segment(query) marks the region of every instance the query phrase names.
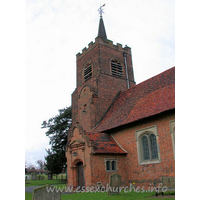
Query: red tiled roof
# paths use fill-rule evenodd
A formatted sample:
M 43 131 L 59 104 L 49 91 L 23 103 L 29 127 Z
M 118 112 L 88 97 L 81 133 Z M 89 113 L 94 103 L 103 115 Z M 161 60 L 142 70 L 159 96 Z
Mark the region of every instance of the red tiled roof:
M 105 133 L 88 133 L 86 134 L 89 138 L 89 139 L 93 141 L 93 145 L 95 153 L 101 153 L 120 154 L 126 154 L 126 152 L 120 148 L 116 142 L 115 142 L 111 136 Z
M 170 69 L 139 84 L 134 86 L 127 90 L 120 93 L 114 103 L 107 112 L 99 124 L 94 130 L 87 134 L 90 140 L 92 140 L 95 153 L 110 153 L 125 154 L 126 152 L 119 147 L 119 146 L 109 134 L 103 133 L 104 131 L 134 122 L 138 120 L 158 114 L 175 108 L 175 67 Z
M 95 130 L 95 132 L 101 132 L 123 125 L 142 119 L 148 117 L 161 113 L 165 111 L 170 110 L 175 108 L 175 67 L 172 68 L 137 85 L 136 85 L 125 91 L 120 93 L 118 97 L 112 106 L 108 111 L 104 117 Z

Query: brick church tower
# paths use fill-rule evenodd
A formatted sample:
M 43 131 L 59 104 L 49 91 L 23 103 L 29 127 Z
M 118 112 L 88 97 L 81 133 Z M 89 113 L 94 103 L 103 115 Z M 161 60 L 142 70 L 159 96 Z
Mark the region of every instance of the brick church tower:
M 102 16 L 100 16 L 99 25 L 98 35 L 95 39 L 95 43 L 91 42 L 89 43 L 88 48 L 84 48 L 81 53 L 76 54 L 77 66 L 77 81 L 76 88 L 72 95 L 72 130 L 78 123 L 80 127 L 81 125 L 83 131 L 87 132 L 94 128 L 101 120 L 108 110 L 112 103 L 116 98 L 118 93 L 127 89 L 135 84 L 133 72 L 131 53 L 131 49 L 127 46 L 123 48 L 121 44 L 113 45 L 113 42 L 107 39 L 106 33 Z
M 131 49 L 127 46 L 124 47 L 120 44 L 114 45 L 112 41 L 107 39 L 106 33 L 102 16 L 102 11 L 100 14 L 98 36 L 95 38 L 95 42 L 90 42 L 88 48 L 84 48 L 81 53 L 76 54 L 77 64 L 77 79 L 76 88 L 72 95 L 72 124 L 68 133 L 68 142 L 66 146 L 67 170 L 68 177 L 67 184 L 75 187 L 90 186 L 94 186 L 100 183 L 105 186 L 109 181 L 109 177 L 111 173 L 118 173 L 122 177 L 121 182 L 123 186 L 128 185 L 133 182 L 147 186 L 156 180 L 160 183 L 162 176 L 171 177 L 173 178 L 175 174 L 174 152 L 175 140 L 175 74 L 174 68 L 168 70 L 137 85 L 135 84 L 132 64 Z

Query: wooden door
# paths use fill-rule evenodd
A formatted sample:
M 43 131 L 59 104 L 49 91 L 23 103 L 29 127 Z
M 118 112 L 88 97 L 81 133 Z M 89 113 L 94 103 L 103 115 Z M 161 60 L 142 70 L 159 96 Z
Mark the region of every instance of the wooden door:
M 83 164 L 84 163 L 80 162 L 78 163 L 77 164 L 78 179 L 78 186 L 82 187 L 85 186 L 85 180 L 84 173 Z

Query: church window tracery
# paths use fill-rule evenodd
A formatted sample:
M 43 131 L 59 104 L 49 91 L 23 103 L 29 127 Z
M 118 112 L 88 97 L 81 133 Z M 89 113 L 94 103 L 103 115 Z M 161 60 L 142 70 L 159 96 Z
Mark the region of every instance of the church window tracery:
M 138 156 L 138 161 L 140 165 L 147 164 L 156 163 L 160 163 L 161 161 L 160 157 L 160 153 L 158 141 L 158 137 L 157 126 L 155 125 L 150 127 L 149 127 L 139 130 L 136 131 L 137 150 Z
M 144 135 L 143 135 L 141 139 L 142 143 L 143 155 L 143 160 L 150 160 L 157 159 L 158 157 L 157 145 L 156 136 L 154 134 L 150 134 L 148 133 Z

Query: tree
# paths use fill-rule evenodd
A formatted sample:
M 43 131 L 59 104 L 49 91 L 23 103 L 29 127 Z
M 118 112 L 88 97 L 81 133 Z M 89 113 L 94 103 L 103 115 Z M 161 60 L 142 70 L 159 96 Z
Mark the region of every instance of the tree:
M 49 137 L 50 141 L 49 144 L 51 145 L 51 149 L 46 150 L 48 155 L 45 158 L 46 162 L 45 166 L 47 170 L 51 172 L 53 174 L 57 174 L 62 172 L 63 168 L 66 168 L 65 145 L 66 147 L 67 141 L 67 134 L 72 122 L 71 117 L 71 107 L 67 107 L 59 110 L 59 114 L 54 117 L 51 118 L 47 121 L 43 121 L 41 129 L 42 128 L 46 128 L 48 129 L 45 134 Z
M 46 161 L 46 165 L 45 165 L 48 171 L 50 171 L 51 174 L 58 174 L 62 172 L 62 170 L 66 168 L 66 164 L 65 151 L 61 150 L 61 151 L 54 152 L 49 149 L 47 150 L 46 150 L 48 154 L 45 158 Z
M 25 161 L 25 175 L 28 171 L 26 165 L 27 165 L 27 161 Z
M 27 173 L 30 173 L 38 171 L 36 170 L 36 166 L 32 164 L 28 164 L 30 165 L 27 167 Z
M 40 170 L 44 170 L 45 162 L 42 160 L 37 160 L 36 162 L 38 166 L 39 171 Z

